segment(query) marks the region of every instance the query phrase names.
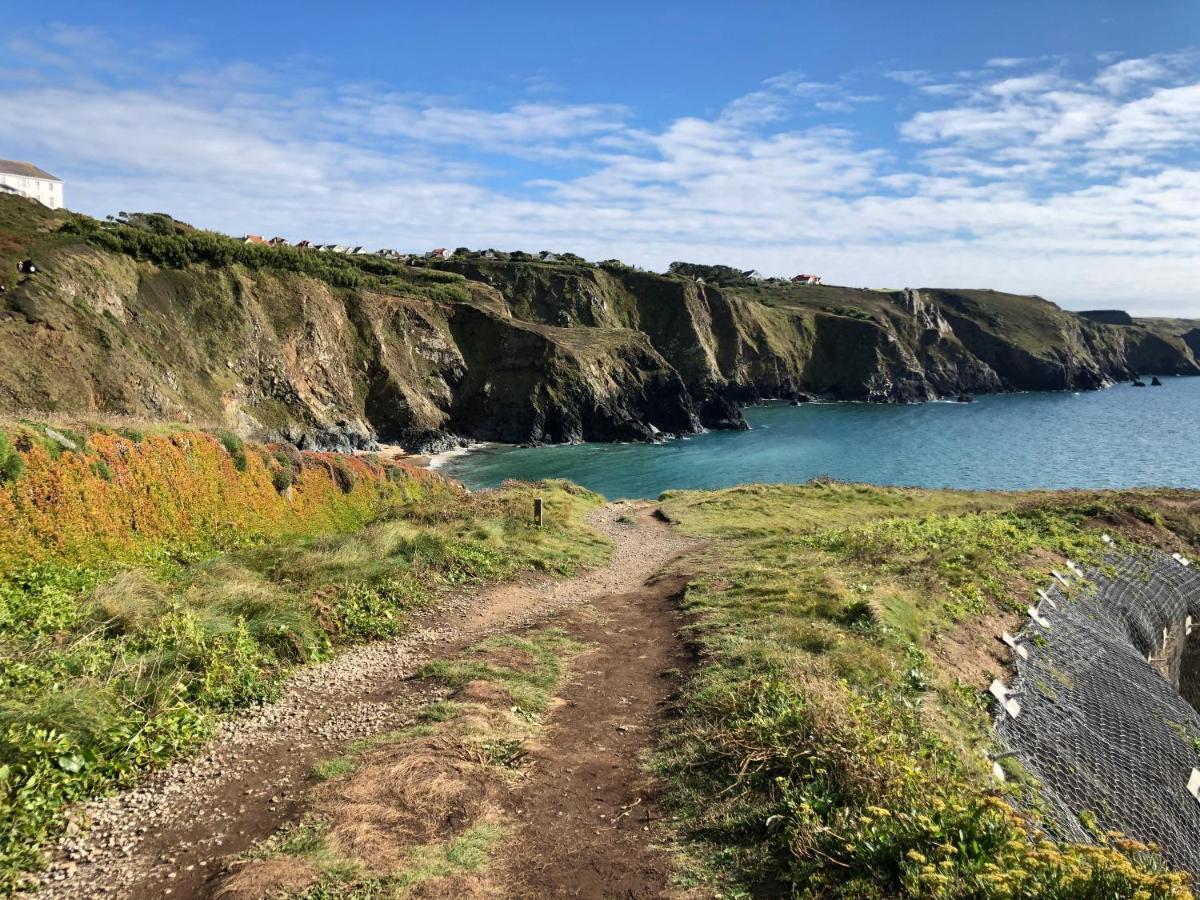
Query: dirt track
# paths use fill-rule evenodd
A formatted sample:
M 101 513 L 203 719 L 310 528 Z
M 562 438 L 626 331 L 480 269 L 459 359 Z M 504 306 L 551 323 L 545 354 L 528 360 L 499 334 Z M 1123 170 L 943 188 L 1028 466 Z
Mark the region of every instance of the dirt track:
M 616 549 L 609 565 L 570 579 L 531 578 L 453 600 L 417 630 L 400 639 L 354 648 L 328 663 L 302 670 L 289 682 L 282 700 L 228 723 L 206 746 L 133 789 L 89 806 L 84 816 L 92 827 L 67 839 L 44 883 L 41 897 L 201 897 L 228 857 L 243 851 L 297 817 L 314 763 L 333 756 L 355 739 L 403 727 L 420 707 L 436 697 L 434 690 L 409 678 L 429 658 L 453 652 L 486 635 L 554 619 L 597 647 L 566 692 L 566 704 L 549 724 L 551 737 L 536 758 L 527 798 L 511 803 L 510 815 L 520 824 L 496 874 L 510 896 L 649 897 L 666 891 L 666 861 L 647 848 L 644 833 L 652 800 L 643 783 L 636 755 L 649 744 L 659 706 L 674 687 L 661 673 L 681 663 L 670 598 L 678 583 L 645 584 L 663 565 L 694 545 L 654 518 L 645 504 L 609 504 L 594 517 L 593 524 L 613 539 Z M 589 602 L 608 625 L 570 611 Z

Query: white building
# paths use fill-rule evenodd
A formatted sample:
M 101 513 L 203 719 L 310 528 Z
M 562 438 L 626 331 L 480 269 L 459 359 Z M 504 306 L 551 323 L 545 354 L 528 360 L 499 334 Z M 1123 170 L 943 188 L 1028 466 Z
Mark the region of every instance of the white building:
M 0 193 L 13 193 L 36 200 L 54 210 L 63 206 L 63 181 L 30 163 L 0 159 Z

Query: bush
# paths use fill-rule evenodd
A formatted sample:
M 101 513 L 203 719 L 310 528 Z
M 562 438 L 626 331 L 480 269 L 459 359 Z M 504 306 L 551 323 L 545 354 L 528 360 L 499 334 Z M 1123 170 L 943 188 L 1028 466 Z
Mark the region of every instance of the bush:
M 248 463 L 243 440 L 232 432 L 223 431 L 218 434 L 218 439 L 222 446 L 233 460 L 235 468 L 239 471 L 245 471 Z
M 8 436 L 4 431 L 0 429 L 0 484 L 6 484 L 15 481 L 23 474 L 25 466 L 24 460 L 20 454 L 13 446 Z
M 276 490 L 282 493 L 290 489 L 293 483 L 293 471 L 289 468 L 286 469 L 277 467 L 272 469 L 271 475 L 272 483 Z

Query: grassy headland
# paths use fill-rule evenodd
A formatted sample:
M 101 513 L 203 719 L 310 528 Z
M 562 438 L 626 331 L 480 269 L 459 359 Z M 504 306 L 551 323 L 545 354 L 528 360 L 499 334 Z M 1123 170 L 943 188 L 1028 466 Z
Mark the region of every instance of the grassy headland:
M 203 738 L 218 715 L 271 697 L 290 667 L 329 656 L 339 644 L 397 634 L 411 613 L 433 602 L 443 591 L 529 569 L 565 572 L 606 558 L 608 544 L 584 525 L 582 515 L 600 499 L 566 484 L 544 484 L 536 490 L 546 500 L 546 528 L 530 526 L 533 486 L 514 485 L 477 497 L 431 474 L 372 460 L 246 444 L 231 435 L 167 428 L 151 434 L 28 424 L 0 430 L 0 514 L 8 525 L 0 535 L 0 892 L 17 886 L 23 871 L 39 865 L 39 847 L 63 826 L 62 808 L 127 782 Z
M 1179 491 L 1037 494 L 940 492 L 817 483 L 801 486 L 748 486 L 713 492 L 669 492 L 662 507 L 686 531 L 714 539 L 710 551 L 690 564 L 696 575 L 685 600 L 704 662 L 681 703 L 682 715 L 659 759 L 689 843 L 697 879 L 723 883 L 727 896 L 1006 898 L 1190 897 L 1188 875 L 1170 872 L 1152 852 L 1124 838 L 1101 836 L 1097 846 L 1064 845 L 1047 839 L 1009 804 L 986 759 L 991 725 L 982 689 L 1004 666 L 994 655 L 1000 628 L 1017 629 L 1025 603 L 1058 560 L 1086 560 L 1101 550 L 1101 532 L 1174 549 L 1194 547 L 1200 531 L 1200 495 Z

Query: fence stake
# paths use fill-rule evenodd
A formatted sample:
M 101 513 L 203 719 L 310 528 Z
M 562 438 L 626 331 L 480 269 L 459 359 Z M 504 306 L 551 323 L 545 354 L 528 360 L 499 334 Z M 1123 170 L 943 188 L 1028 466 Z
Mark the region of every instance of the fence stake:
M 539 497 L 534 499 L 534 520 L 537 527 L 543 527 L 543 499 Z

